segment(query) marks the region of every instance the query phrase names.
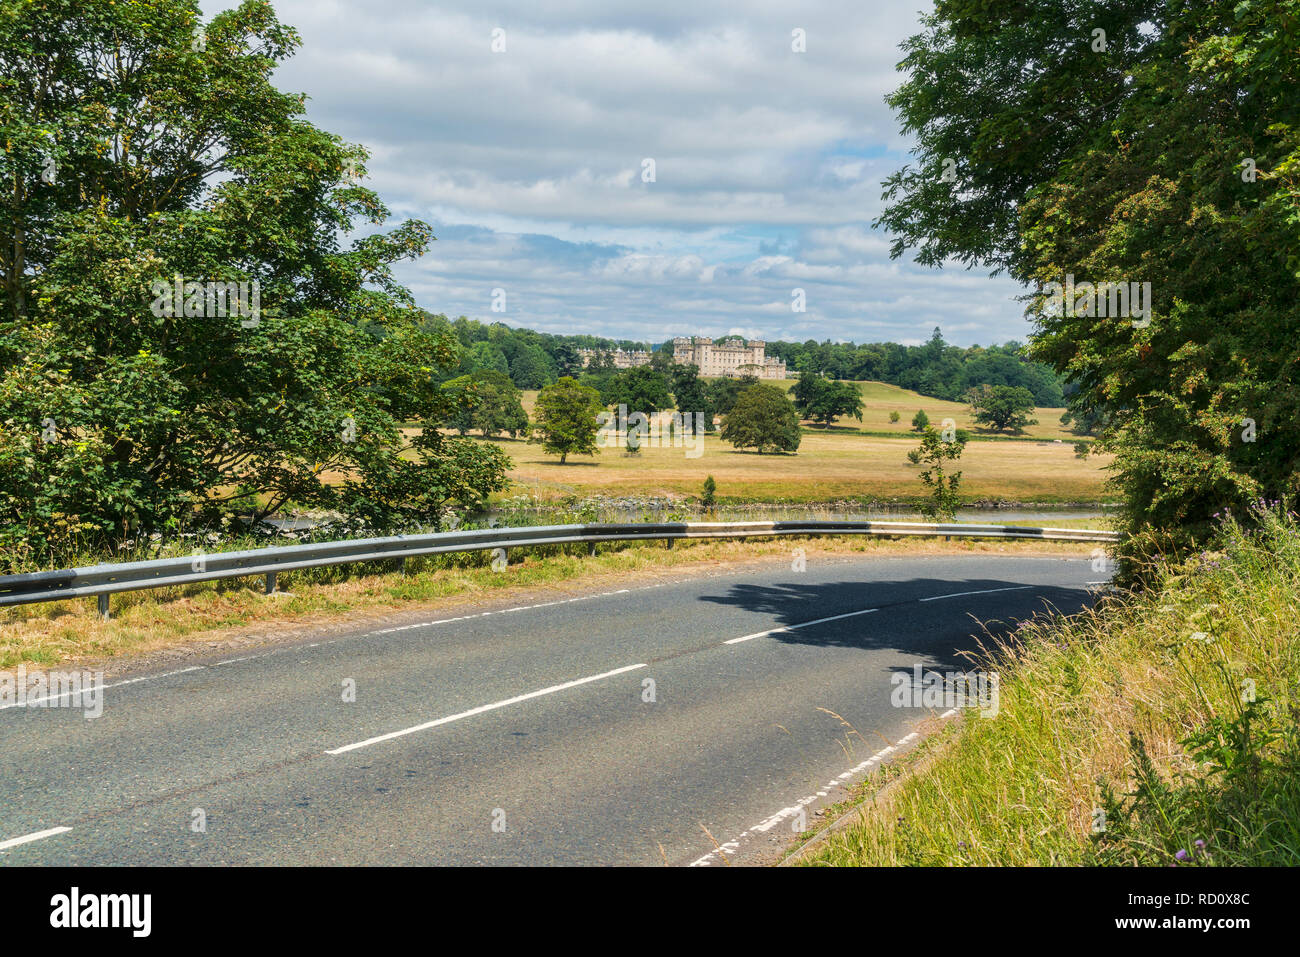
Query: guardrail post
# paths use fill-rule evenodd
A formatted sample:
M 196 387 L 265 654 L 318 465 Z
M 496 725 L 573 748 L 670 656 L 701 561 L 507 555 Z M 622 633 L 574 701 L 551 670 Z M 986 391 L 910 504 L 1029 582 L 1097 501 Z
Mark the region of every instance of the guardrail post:
M 102 619 L 106 621 L 110 619 L 110 596 L 107 592 L 97 596 L 97 607 L 98 613 Z
M 666 544 L 667 548 L 672 549 L 674 546 L 675 539 L 671 538 L 666 539 Z
M 407 564 L 406 557 L 402 556 L 399 561 L 400 567 L 400 573 L 404 578 L 407 574 Z
M 265 576 L 265 594 L 270 595 L 274 593 L 276 589 L 277 574 L 273 572 L 268 572 Z
M 597 552 L 597 543 L 593 541 L 588 543 L 588 555 L 593 558 Z

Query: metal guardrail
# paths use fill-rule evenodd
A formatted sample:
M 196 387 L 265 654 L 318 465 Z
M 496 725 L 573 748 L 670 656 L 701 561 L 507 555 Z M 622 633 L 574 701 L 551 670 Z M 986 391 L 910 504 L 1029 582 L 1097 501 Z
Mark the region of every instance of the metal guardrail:
M 599 542 L 691 539 L 831 535 L 930 536 L 1097 542 L 1118 543 L 1120 533 L 1088 529 L 1066 529 L 948 523 L 780 521 L 776 522 L 585 524 L 457 531 L 272 547 L 234 552 L 214 552 L 142 562 L 103 564 L 89 567 L 0 576 L 0 607 L 94 596 L 98 597 L 99 613 L 108 618 L 110 594 L 134 590 L 167 587 L 232 577 L 264 576 L 267 594 L 274 592 L 277 573 L 308 568 L 474 550 L 585 543 L 593 554 Z

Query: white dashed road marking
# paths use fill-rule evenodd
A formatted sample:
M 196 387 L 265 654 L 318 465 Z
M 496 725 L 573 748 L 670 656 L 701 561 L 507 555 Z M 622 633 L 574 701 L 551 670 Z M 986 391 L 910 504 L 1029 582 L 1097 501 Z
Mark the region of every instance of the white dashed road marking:
M 68 827 L 56 827 L 0 842 L 0 850 L 4 850 L 67 832 L 72 829 Z
M 646 663 L 638 663 L 595 675 L 586 677 L 521 695 L 428 722 L 409 728 L 370 738 L 366 740 L 326 751 L 327 754 L 337 755 L 449 723 L 539 697 L 551 694 L 634 670 L 646 667 Z
M 948 598 L 972 595 L 988 594 L 1016 590 L 1025 590 L 1037 587 L 1032 585 L 1026 586 L 1016 586 L 1003 588 L 962 592 L 917 599 L 921 602 L 926 602 Z
M 722 643 L 729 645 L 741 643 L 752 639 L 776 634 L 787 633 L 800 629 L 823 623 L 847 618 L 871 613 L 879 610 L 875 608 L 871 608 L 823 618 L 797 624 L 763 631 L 728 640 Z
M 638 663 L 559 684 L 326 751 L 329 755 L 339 755 L 506 707 L 647 667 L 646 663 Z M 782 821 L 794 816 L 816 800 L 846 786 L 846 782 L 918 737 L 918 732 L 912 732 L 824 785 L 817 791 L 780 810 L 694 862 L 690 866 L 708 866 L 715 857 L 737 853 L 743 839 L 758 833 L 766 833 Z M 619 595 L 643 589 L 624 589 L 418 623 L 369 632 L 366 636 L 389 634 L 499 614 L 506 614 Z M 729 645 L 742 643 L 756 638 L 787 633 L 825 623 L 875 613 L 879 608 L 868 608 L 758 632 L 724 641 Z M 0 842 L 0 851 L 68 832 L 70 827 L 55 827 Z M 206 666 L 198 665 L 175 671 L 129 679 L 102 686 L 106 689 L 203 670 Z M 950 598 L 1031 589 L 1038 586 L 1028 585 L 938 595 L 915 600 L 925 602 Z M 75 693 L 69 692 L 28 702 L 0 705 L 0 710 L 67 697 Z M 272 652 L 227 659 L 215 664 L 227 664 L 259 658 Z M 692 580 L 684 579 L 647 586 L 655 588 Z M 939 716 L 944 719 L 956 716 L 958 709 L 952 709 Z M 308 648 L 334 642 L 313 642 Z

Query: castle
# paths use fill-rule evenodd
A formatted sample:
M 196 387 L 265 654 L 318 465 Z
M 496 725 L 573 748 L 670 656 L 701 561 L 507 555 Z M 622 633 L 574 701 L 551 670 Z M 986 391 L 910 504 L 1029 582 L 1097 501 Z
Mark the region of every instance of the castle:
M 696 364 L 702 376 L 715 376 L 738 377 L 744 375 L 753 375 L 761 379 L 786 379 L 786 367 L 783 360 L 765 357 L 765 342 L 761 340 L 746 341 L 738 337 L 728 337 L 715 341 L 708 337 L 676 337 L 674 341 L 674 360 L 680 364 Z
M 702 376 L 738 377 L 744 375 L 752 375 L 762 379 L 786 379 L 786 367 L 783 360 L 765 357 L 765 342 L 760 340 L 746 341 L 738 337 L 728 337 L 715 341 L 708 337 L 676 337 L 673 342 L 673 359 L 680 364 L 695 364 Z M 650 360 L 650 353 L 643 351 L 626 352 L 622 350 L 608 352 L 616 368 L 624 369 L 647 364 Z M 591 364 L 599 350 L 579 349 L 584 366 Z

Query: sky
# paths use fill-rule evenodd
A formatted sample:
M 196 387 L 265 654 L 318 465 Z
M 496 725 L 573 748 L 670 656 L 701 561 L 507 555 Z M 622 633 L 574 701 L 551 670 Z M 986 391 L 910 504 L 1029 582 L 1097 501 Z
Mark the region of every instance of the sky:
M 393 211 L 388 227 L 410 217 L 430 223 L 436 240 L 420 261 L 398 265 L 396 274 L 428 311 L 562 334 L 582 333 L 658 343 L 677 335 L 738 334 L 760 339 L 923 342 L 938 325 L 949 342 L 963 346 L 1026 339 L 1029 331 L 1013 280 L 952 264 L 938 270 L 889 256 L 890 236 L 870 225 L 881 211 L 881 180 L 907 162 L 910 144 L 883 98 L 901 82 L 899 44 L 915 32 L 929 0 L 846 0 L 836 3 L 567 0 L 506 0 L 457 3 L 410 0 L 278 0 L 276 14 L 302 34 L 303 46 L 275 75 L 281 89 L 308 93 L 310 121 L 370 151 L 367 182 Z M 205 16 L 232 5 L 228 0 L 203 0 Z

